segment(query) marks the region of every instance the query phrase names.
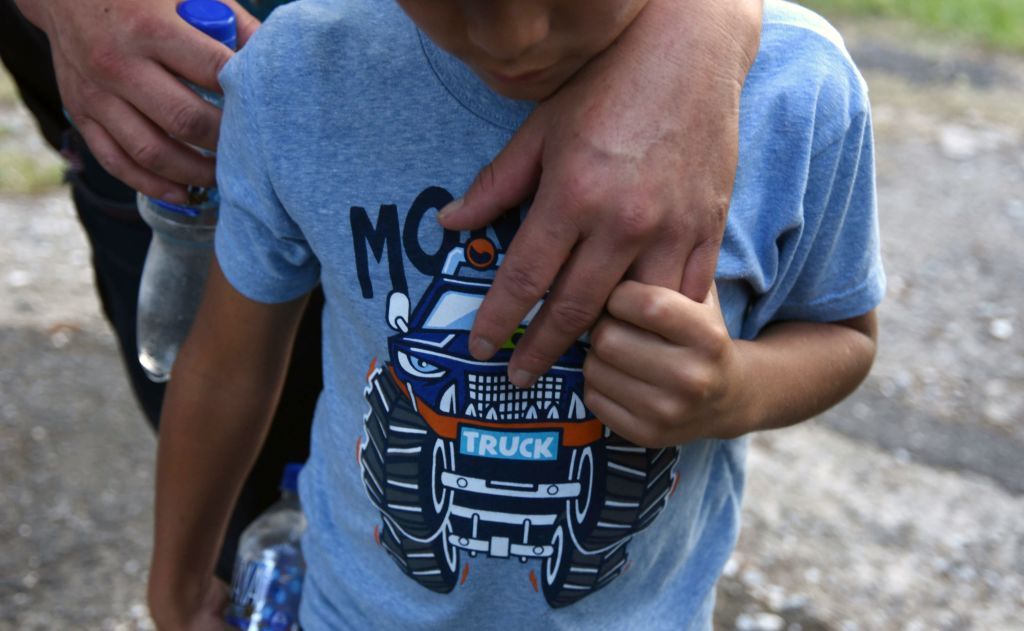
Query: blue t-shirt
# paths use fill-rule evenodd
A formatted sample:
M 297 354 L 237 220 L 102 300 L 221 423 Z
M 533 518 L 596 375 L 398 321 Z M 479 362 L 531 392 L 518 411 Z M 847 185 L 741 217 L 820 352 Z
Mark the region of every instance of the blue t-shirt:
M 706 628 L 710 625 L 715 583 L 736 541 L 745 468 L 746 440 L 705 440 L 670 449 L 642 449 L 610 434 L 582 403 L 584 340 L 574 344 L 532 390 L 516 390 L 504 375 L 517 335 L 488 363 L 471 359 L 466 344 L 474 314 L 525 210 L 514 209 L 492 227 L 471 233 L 443 232 L 433 217 L 501 149 L 533 107 L 490 92 L 462 63 L 433 46 L 393 4 L 366 0 L 310 0 L 280 8 L 221 75 L 227 99 L 217 165 L 222 204 L 215 249 L 225 275 L 240 292 L 258 302 L 287 302 L 322 284 L 324 291 L 324 388 L 316 412 L 310 458 L 299 485 L 310 528 L 303 542 L 309 566 L 301 617 L 306 629 L 538 626 L 545 629 Z M 871 132 L 866 89 L 835 31 L 819 17 L 792 4 L 767 2 L 761 51 L 745 85 L 741 105 L 739 167 L 717 274 L 722 310 L 732 336 L 749 339 L 776 320 L 834 321 L 867 313 L 881 300 L 884 284 L 878 244 Z

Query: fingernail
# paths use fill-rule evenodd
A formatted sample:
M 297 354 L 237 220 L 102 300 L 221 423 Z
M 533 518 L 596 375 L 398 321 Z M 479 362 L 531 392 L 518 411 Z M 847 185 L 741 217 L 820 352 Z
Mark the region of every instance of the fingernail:
M 537 379 L 537 375 L 521 369 L 516 370 L 511 372 L 509 376 L 511 382 L 516 386 L 520 388 L 529 388 L 533 386 Z
M 162 195 L 161 199 L 166 202 L 178 205 L 183 205 L 187 203 L 188 199 L 186 194 L 179 191 L 172 191 Z
M 474 358 L 481 360 L 485 360 L 491 358 L 495 353 L 497 349 L 495 345 L 486 339 L 478 337 L 473 337 L 470 342 L 470 351 Z
M 464 198 L 460 197 L 447 204 L 438 212 L 437 219 L 440 221 L 447 217 L 448 215 L 457 211 L 464 205 Z

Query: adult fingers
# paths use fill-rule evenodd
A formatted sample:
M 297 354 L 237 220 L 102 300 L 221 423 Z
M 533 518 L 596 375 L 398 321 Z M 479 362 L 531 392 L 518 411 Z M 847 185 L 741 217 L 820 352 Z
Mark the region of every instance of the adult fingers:
M 721 243 L 721 236 L 705 239 L 694 248 L 687 259 L 680 288 L 682 293 L 693 300 L 699 300 L 706 296 L 713 285 Z
M 485 226 L 533 194 L 539 180 L 543 138 L 540 127 L 531 123 L 532 116 L 516 133 L 510 141 L 494 159 L 480 171 L 464 196 L 453 201 L 440 211 L 438 219 L 445 228 L 452 230 L 471 230 Z
M 103 126 L 88 118 L 73 118 L 78 130 L 99 162 L 106 170 L 132 188 L 145 194 L 174 204 L 186 204 L 188 199 L 187 189 L 182 185 L 168 180 L 137 166 Z
M 186 23 L 182 22 L 170 37 L 150 44 L 152 58 L 176 76 L 212 91 L 220 91 L 218 76 L 222 68 L 230 60 L 234 53 L 231 49 Z
M 602 312 L 607 298 L 629 266 L 633 253 L 627 250 L 615 250 L 595 237 L 581 242 L 563 268 L 544 304 L 518 343 L 509 364 L 509 378 L 516 386 L 525 387 L 531 385 L 537 377 L 547 371 L 570 345 L 594 324 Z
M 55 57 L 55 67 L 64 104 L 70 117 L 101 164 L 114 176 L 147 195 L 166 200 L 177 199 L 179 204 L 187 201 L 186 185 L 212 185 L 215 179 L 213 161 L 203 158 L 193 150 L 182 145 L 162 132 L 144 115 L 114 94 L 90 82 L 71 65 Z
M 489 359 L 503 343 L 510 338 L 525 316 L 545 295 L 579 237 L 575 228 L 558 216 L 550 217 L 530 212 L 524 221 L 505 255 L 503 263 L 497 272 L 493 283 L 476 315 L 470 339 L 470 351 L 477 360 Z
M 262 23 L 234 0 L 220 0 L 231 8 L 235 14 L 238 33 L 238 49 L 242 48 L 248 41 L 251 36 L 257 31 Z
M 137 61 L 133 71 L 138 84 L 133 86 L 122 84 L 112 90 L 169 135 L 188 144 L 215 151 L 219 133 L 221 111 L 198 95 L 181 81 L 184 78 L 198 85 L 207 86 L 193 80 L 200 77 L 200 73 L 186 73 L 188 64 L 179 58 L 172 64 L 164 57 L 155 61 L 143 60 Z M 222 53 L 231 53 L 225 47 L 207 38 L 203 42 L 204 47 L 219 47 Z M 213 86 L 219 91 L 215 73 Z
M 169 137 L 131 106 L 119 99 L 108 95 L 104 99 L 104 106 L 97 109 L 93 120 L 107 130 L 132 162 L 143 170 L 160 176 L 170 181 L 201 186 L 215 186 L 215 165 L 213 160 Z
M 651 285 L 678 290 L 682 281 L 687 253 L 693 244 L 689 234 L 675 234 L 666 228 L 656 242 L 640 249 L 627 274 L 627 278 Z
M 197 29 L 179 19 L 171 22 L 166 33 L 148 44 L 153 57 L 176 75 L 209 90 L 220 92 L 218 76 L 223 67 L 233 57 L 233 51 Z M 259 21 L 233 0 L 223 0 L 235 14 L 239 49 L 243 46 L 261 25 Z

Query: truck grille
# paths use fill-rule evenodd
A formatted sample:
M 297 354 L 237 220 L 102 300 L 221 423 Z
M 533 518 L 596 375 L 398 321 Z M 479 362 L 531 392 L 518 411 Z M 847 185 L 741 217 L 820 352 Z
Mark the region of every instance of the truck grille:
M 558 406 L 562 393 L 564 378 L 556 375 L 541 376 L 532 388 L 526 389 L 515 388 L 504 374 L 468 374 L 468 391 L 474 414 L 469 415 L 486 420 L 513 421 L 556 419 L 560 417 Z

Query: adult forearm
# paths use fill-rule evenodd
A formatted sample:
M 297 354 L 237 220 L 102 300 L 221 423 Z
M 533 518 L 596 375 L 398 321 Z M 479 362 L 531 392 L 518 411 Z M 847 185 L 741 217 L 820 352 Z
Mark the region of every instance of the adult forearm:
M 743 365 L 743 406 L 724 434 L 728 436 L 736 436 L 754 431 L 783 427 L 803 421 L 825 411 L 853 392 L 869 372 L 876 350 L 876 318 L 872 313 L 852 320 L 834 323 L 786 322 L 774 324 L 767 328 L 757 340 L 751 342 L 739 341 L 737 345 Z

